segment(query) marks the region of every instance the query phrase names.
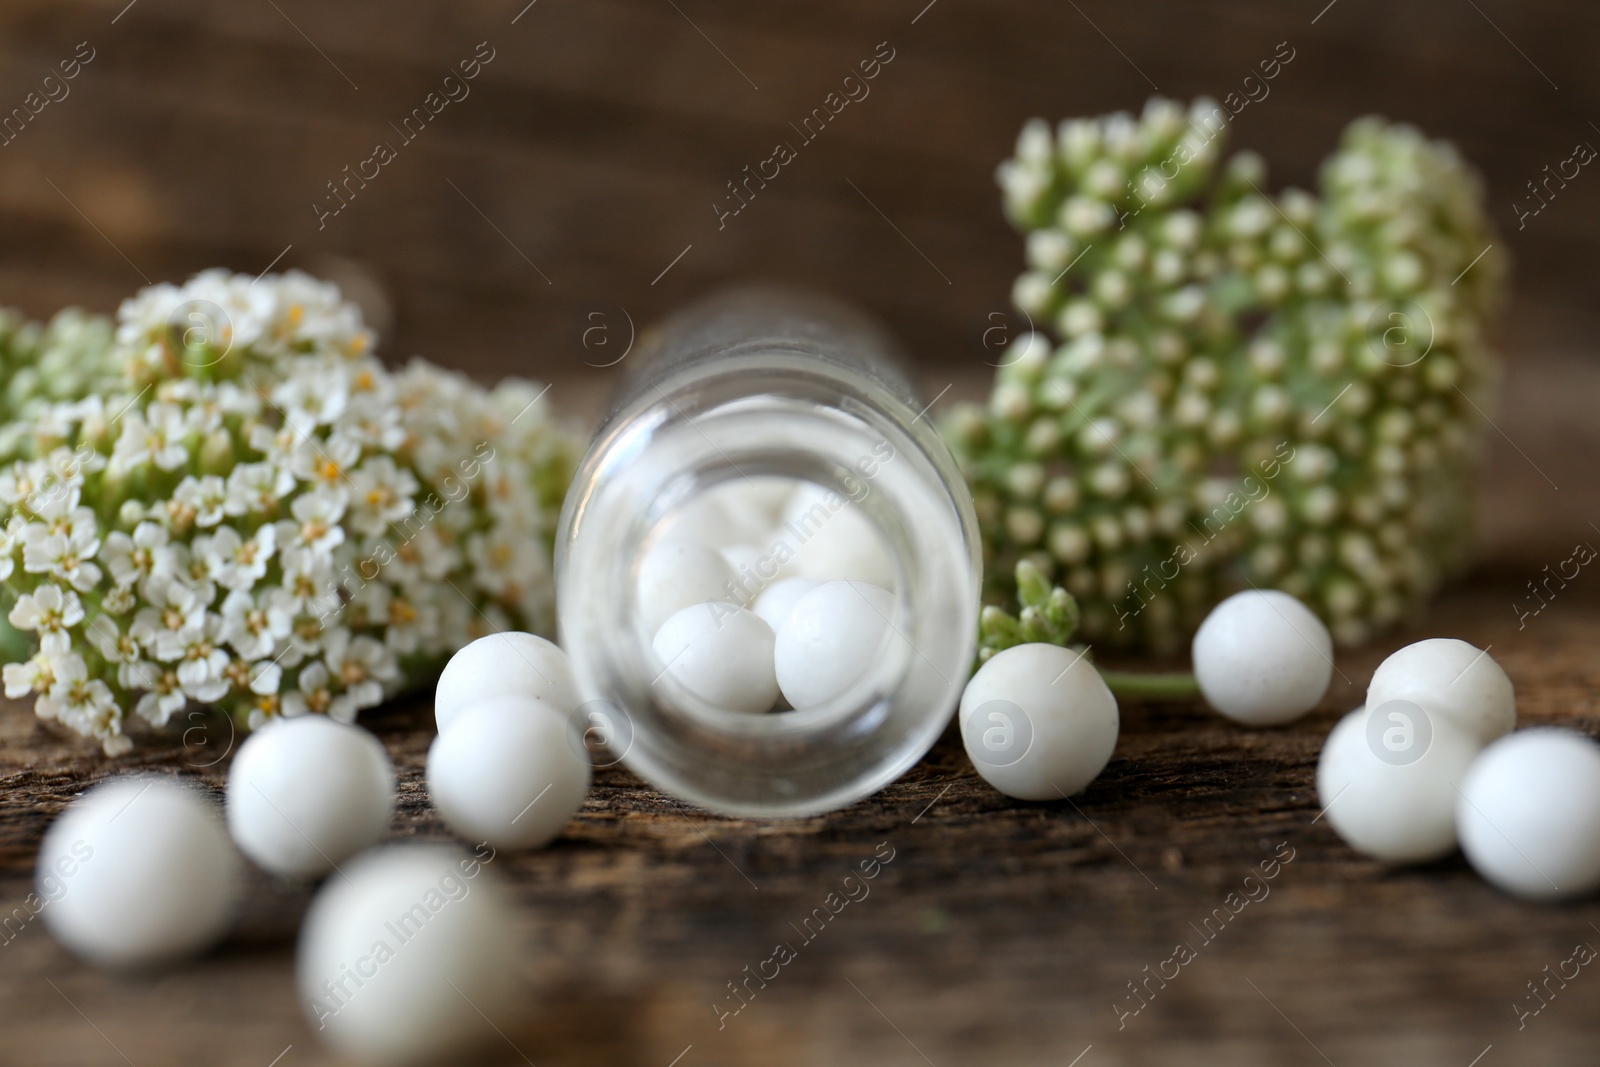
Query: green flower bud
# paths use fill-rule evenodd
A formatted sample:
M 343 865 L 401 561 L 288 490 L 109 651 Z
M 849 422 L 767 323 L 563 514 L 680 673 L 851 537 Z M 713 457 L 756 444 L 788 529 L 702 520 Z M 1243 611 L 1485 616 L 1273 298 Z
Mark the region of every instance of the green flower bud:
M 973 485 L 989 557 L 1008 568 L 1027 556 L 1061 567 L 1060 585 L 1081 601 L 1080 632 L 1088 639 L 1170 646 L 1246 574 L 1300 596 L 1330 621 L 1339 640 L 1358 640 L 1409 615 L 1467 556 L 1476 414 L 1494 377 L 1484 329 L 1499 304 L 1505 263 L 1493 252 L 1463 275 L 1491 242 L 1478 181 L 1451 148 L 1375 119 L 1353 123 L 1319 175 L 1318 191 L 1269 194 L 1264 161 L 1248 152 L 1222 161 L 1229 123 L 1215 101 L 1197 100 L 1187 109 L 1157 98 L 1138 119 L 1125 114 L 1028 127 L 1000 174 L 1009 217 L 1026 235 L 1029 267 L 1016 286 L 1019 305 L 1067 339 L 1040 375 L 1033 364 L 1001 370 L 987 410 L 953 414 L 947 433 Z M 1165 590 L 1139 587 L 1149 563 L 1170 558 L 1186 561 Z M 1013 574 L 990 575 L 991 594 L 1015 596 Z M 1055 276 L 1089 244 L 1095 245 L 1059 288 Z M 1125 600 L 1131 580 L 1146 603 L 1135 615 Z

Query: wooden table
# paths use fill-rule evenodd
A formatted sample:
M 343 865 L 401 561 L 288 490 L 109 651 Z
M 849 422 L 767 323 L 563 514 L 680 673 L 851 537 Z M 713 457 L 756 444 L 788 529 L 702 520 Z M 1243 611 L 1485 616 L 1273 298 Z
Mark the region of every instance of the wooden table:
M 1520 1029 L 1513 1007 L 1581 941 L 1600 946 L 1600 904 L 1529 906 L 1492 891 L 1458 857 L 1413 870 L 1389 871 L 1352 853 L 1321 820 L 1312 778 L 1321 741 L 1340 713 L 1359 702 L 1371 669 L 1404 638 L 1448 634 L 1489 646 L 1516 683 L 1523 723 L 1561 723 L 1600 735 L 1600 580 L 1585 574 L 1520 632 L 1512 608 L 1526 582 L 1584 538 L 1600 544 L 1600 493 L 1592 412 L 1600 377 L 1590 364 L 1550 357 L 1515 366 L 1490 444 L 1483 518 L 1486 562 L 1410 633 L 1339 655 L 1339 674 L 1319 711 L 1288 729 L 1252 732 L 1232 727 L 1197 705 L 1123 708 L 1123 733 L 1108 771 L 1072 803 L 1013 802 L 984 785 L 951 735 L 901 781 L 844 811 L 810 819 L 761 823 L 713 817 L 660 794 L 622 770 L 606 770 L 563 838 L 544 852 L 501 855 L 494 864 L 513 887 L 535 948 L 524 961 L 534 991 L 520 1016 L 495 1019 L 487 1062 L 590 1065 L 833 1064 L 1272 1065 L 1373 1063 L 1451 1067 L 1595 1063 L 1600 1046 L 1600 976 L 1586 969 Z M 219 1064 L 258 1067 L 333 1062 L 301 1017 L 292 984 L 292 942 L 309 893 L 252 876 L 241 926 L 220 951 L 193 965 L 139 978 L 106 975 L 74 961 L 35 922 L 0 949 L 0 1064 Z M 21 705 L 0 714 L 0 902 L 19 903 L 28 890 L 34 851 L 52 816 L 111 767 L 82 747 L 45 734 Z M 370 716 L 400 770 L 401 794 L 392 840 L 441 840 L 448 836 L 426 800 L 421 771 L 433 724 L 425 696 Z M 893 851 L 866 898 L 848 905 L 810 942 L 794 929 L 861 859 Z M 738 1013 L 719 1020 L 713 1006 L 781 941 L 797 956 Z M 226 764 L 195 771 L 179 749 L 143 749 L 127 764 L 193 776 L 220 795 Z M 1129 988 L 1169 958 L 1180 941 L 1195 947 L 1195 957 L 1133 1016 Z M 1276 854 L 1277 876 L 1226 924 L 1206 918 Z

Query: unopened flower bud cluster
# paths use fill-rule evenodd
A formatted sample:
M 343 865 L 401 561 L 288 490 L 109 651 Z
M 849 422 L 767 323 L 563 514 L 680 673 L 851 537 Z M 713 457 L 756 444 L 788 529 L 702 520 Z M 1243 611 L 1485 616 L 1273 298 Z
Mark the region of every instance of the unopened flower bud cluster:
M 1075 634 L 1080 617 L 1077 602 L 1064 588 L 1051 586 L 1035 563 L 1027 558 L 1017 563 L 1014 572 L 1017 610 L 1014 615 L 998 605 L 985 605 L 980 614 L 977 662 L 980 667 L 999 652 L 1017 645 L 1039 643 L 1066 646 Z
M 1015 599 L 1014 564 L 1028 559 L 1081 602 L 1081 635 L 1092 642 L 1174 647 L 1223 595 L 1247 585 L 1281 588 L 1311 605 L 1343 643 L 1356 642 L 1404 618 L 1463 560 L 1467 550 L 1473 444 L 1494 368 L 1483 334 L 1502 281 L 1494 253 L 1474 263 L 1491 241 L 1476 179 L 1448 145 L 1427 141 L 1413 129 L 1366 118 L 1353 124 L 1321 171 L 1319 195 L 1293 190 L 1269 195 L 1263 161 L 1248 152 L 1223 160 L 1228 114 L 1208 99 L 1185 109 L 1155 98 L 1142 114 L 1025 125 L 1014 157 L 997 172 L 1007 215 L 1025 235 L 1028 266 L 1013 288 L 1013 302 L 1035 324 L 1005 351 L 988 406 L 956 409 L 945 427 L 974 489 L 995 597 Z
M 550 554 L 555 519 L 580 443 L 553 424 L 538 386 L 511 379 L 489 391 L 421 361 L 392 372 L 375 357 L 358 309 L 333 286 L 296 272 L 259 278 L 208 270 L 180 286 L 153 285 L 122 304 L 115 323 L 67 312 L 45 328 L 0 322 L 0 356 L 7 360 L 6 424 L 0 432 L 0 607 L 12 628 L 3 678 L 7 697 L 34 696 L 37 715 L 99 740 L 109 755 L 128 751 L 130 715 L 160 728 L 188 707 L 218 707 L 253 728 L 277 716 L 322 713 L 345 721 L 437 668 L 452 651 L 489 630 L 553 630 Z

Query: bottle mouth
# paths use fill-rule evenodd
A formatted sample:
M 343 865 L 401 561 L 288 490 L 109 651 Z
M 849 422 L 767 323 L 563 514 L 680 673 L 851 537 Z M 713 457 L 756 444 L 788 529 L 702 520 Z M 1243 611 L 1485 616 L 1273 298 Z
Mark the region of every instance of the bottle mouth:
M 744 815 L 803 815 L 842 806 L 892 781 L 927 750 L 948 722 L 974 654 L 979 572 L 976 523 L 950 458 L 932 429 L 896 395 L 817 359 L 814 353 L 769 345 L 661 380 L 608 422 L 585 461 L 562 516 L 556 561 L 562 637 L 586 702 L 575 719 L 578 732 L 604 718 L 609 755 L 664 790 L 711 809 Z M 787 479 L 807 487 L 815 504 L 774 531 L 789 550 L 747 560 L 727 600 L 744 611 L 786 574 L 780 555 L 799 556 L 827 536 L 828 523 L 865 522 L 880 538 L 884 559 L 875 571 L 888 593 L 871 597 L 884 623 L 859 675 L 824 699 L 785 710 L 732 709 L 687 685 L 655 644 L 662 622 L 641 592 L 641 569 L 698 501 L 768 479 Z

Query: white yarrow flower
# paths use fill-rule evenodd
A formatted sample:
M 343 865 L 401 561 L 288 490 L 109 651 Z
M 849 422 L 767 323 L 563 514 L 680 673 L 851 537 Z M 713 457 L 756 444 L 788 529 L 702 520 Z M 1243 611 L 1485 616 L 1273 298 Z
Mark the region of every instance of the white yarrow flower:
M 328 713 L 334 697 L 329 685 L 330 675 L 326 666 L 319 661 L 305 666 L 299 671 L 296 689 L 282 696 L 282 714 L 287 717 L 295 717 L 309 713 Z
M 129 586 L 140 580 L 151 577 L 166 577 L 175 572 L 176 554 L 169 545 L 170 535 L 166 528 L 154 522 L 140 521 L 131 535 L 120 531 L 115 531 L 107 535 L 100 556 L 118 586 Z
M 159 668 L 146 663 L 126 666 L 119 670 L 119 682 L 124 688 L 143 690 L 134 710 L 136 714 L 153 726 L 164 726 L 172 716 L 186 706 L 188 699 L 174 668 Z
M 266 514 L 275 510 L 279 502 L 293 490 L 296 481 L 289 471 L 271 462 L 242 463 L 230 473 L 227 479 L 224 512 L 235 517 L 253 513 Z
M 131 636 L 158 660 L 168 662 L 180 658 L 191 639 L 204 631 L 206 618 L 205 604 L 195 590 L 177 578 L 159 577 L 146 580 L 141 589 L 144 600 L 151 606 L 139 609 L 130 629 Z
M 128 750 L 128 715 L 160 730 L 193 702 L 254 728 L 283 715 L 321 713 L 347 721 L 430 671 L 485 627 L 549 628 L 550 539 L 560 488 L 576 457 L 576 442 L 550 426 L 543 406 L 524 409 L 539 387 L 484 391 L 460 374 L 415 363 L 396 375 L 370 353 L 372 337 L 335 287 L 298 273 L 257 278 L 207 270 L 182 285 L 151 285 L 122 304 L 114 327 L 89 315 L 63 316 L 41 331 L 38 346 L 10 354 L 21 366 L 2 402 L 21 415 L 0 424 L 0 578 L 13 594 L 8 619 L 37 651 L 2 670 L 11 697 L 35 696 L 37 712 L 98 741 L 110 755 Z
M 187 475 L 174 490 L 173 499 L 193 513 L 193 522 L 200 527 L 216 526 L 225 516 L 228 496 L 226 484 L 219 476 L 207 475 L 197 478 Z
M 335 491 L 319 488 L 296 498 L 291 506 L 292 521 L 284 520 L 277 524 L 276 542 L 284 551 L 306 548 L 319 558 L 329 558 L 335 548 L 345 540 L 345 532 L 340 523 L 346 510 L 346 497 Z
M 4 692 L 8 699 L 19 699 L 33 693 L 46 693 L 60 680 L 86 677 L 86 666 L 82 657 L 60 642 L 51 642 L 22 663 L 6 664 L 3 670 Z
M 199 702 L 215 702 L 227 694 L 229 683 L 223 672 L 231 662 L 228 654 L 220 645 L 221 620 L 219 616 L 208 614 L 202 626 L 186 632 L 183 636 L 177 671 L 178 678 L 186 695 Z
M 208 537 L 196 537 L 194 552 L 209 578 L 228 590 L 248 590 L 265 575 L 276 546 L 276 529 L 270 525 L 261 526 L 252 537 L 244 538 L 231 526 L 224 525 Z
M 44 583 L 30 593 L 21 595 L 8 615 L 9 622 L 19 630 L 38 631 L 41 635 L 63 631 L 80 623 L 84 617 L 84 610 L 77 594 L 70 590 L 64 591 L 54 584 Z
M 223 624 L 221 637 L 243 660 L 252 661 L 272 656 L 291 632 L 297 605 L 291 595 L 281 588 L 273 586 L 262 593 L 259 600 L 244 590 L 236 590 L 230 593 L 221 606 Z
M 410 472 L 397 467 L 391 457 L 377 456 L 367 460 L 350 475 L 351 493 L 351 525 L 359 534 L 370 535 L 381 533 L 389 524 L 411 515 L 415 506 L 413 497 L 418 488 L 418 482 Z

